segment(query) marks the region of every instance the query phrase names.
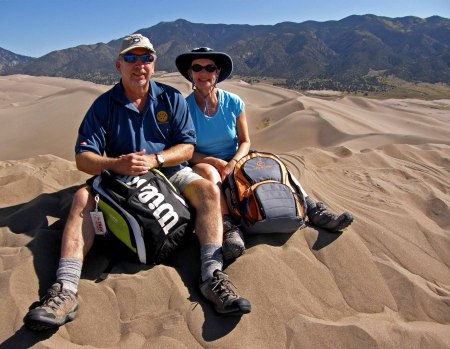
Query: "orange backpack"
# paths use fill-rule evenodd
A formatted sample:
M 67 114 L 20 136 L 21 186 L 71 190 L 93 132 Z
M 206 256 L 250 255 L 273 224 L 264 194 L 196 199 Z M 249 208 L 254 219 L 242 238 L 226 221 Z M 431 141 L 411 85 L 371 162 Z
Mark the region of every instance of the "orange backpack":
M 245 232 L 250 234 L 265 233 L 290 233 L 294 232 L 305 224 L 306 210 L 306 202 L 300 185 L 280 158 L 272 153 L 253 151 L 239 160 L 234 169 L 224 180 L 223 188 L 230 214 L 240 220 L 241 226 Z

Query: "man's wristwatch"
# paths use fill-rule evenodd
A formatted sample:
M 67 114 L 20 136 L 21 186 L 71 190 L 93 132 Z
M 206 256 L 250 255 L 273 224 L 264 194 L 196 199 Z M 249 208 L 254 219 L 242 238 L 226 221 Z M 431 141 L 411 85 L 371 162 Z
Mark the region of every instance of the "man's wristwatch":
M 163 155 L 159 153 L 156 154 L 156 159 L 158 163 L 158 168 L 164 167 L 163 166 L 165 159 Z

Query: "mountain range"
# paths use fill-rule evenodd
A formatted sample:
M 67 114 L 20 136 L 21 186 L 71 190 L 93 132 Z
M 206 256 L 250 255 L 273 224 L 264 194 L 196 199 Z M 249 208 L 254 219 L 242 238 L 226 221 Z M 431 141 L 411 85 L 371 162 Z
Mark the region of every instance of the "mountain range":
M 154 26 L 136 31 L 150 38 L 157 52 L 157 70 L 170 72 L 177 71 L 174 62 L 177 55 L 200 46 L 207 46 L 229 54 L 233 57 L 235 75 L 250 77 L 266 77 L 295 80 L 308 79 L 333 79 L 337 81 L 363 77 L 372 74 L 392 75 L 408 81 L 439 82 L 450 84 L 450 19 L 434 16 L 427 18 L 410 17 L 392 18 L 370 15 L 352 15 L 341 20 L 324 22 L 308 21 L 300 23 L 285 22 L 274 25 L 237 25 L 192 23 L 182 19 L 171 22 L 162 22 Z M 0 47 L 0 75 L 20 74 L 68 77 L 108 84 L 118 80 L 113 64 L 121 42 L 120 38 L 107 42 L 80 46 L 51 52 L 39 58 L 20 56 Z

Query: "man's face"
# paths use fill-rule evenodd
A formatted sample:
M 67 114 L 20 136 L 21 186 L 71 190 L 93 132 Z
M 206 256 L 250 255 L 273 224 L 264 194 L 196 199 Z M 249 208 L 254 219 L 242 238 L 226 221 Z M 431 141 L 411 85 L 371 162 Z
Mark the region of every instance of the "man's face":
M 148 86 L 149 81 L 154 71 L 155 61 L 146 63 L 139 57 L 137 59 L 134 63 L 127 63 L 122 56 L 116 62 L 116 68 L 120 75 L 121 75 L 122 81 L 125 87 L 135 88 L 136 87 L 143 87 Z M 143 48 L 138 48 L 130 51 L 125 54 L 133 54 L 138 56 L 145 54 L 151 54 L 151 52 Z

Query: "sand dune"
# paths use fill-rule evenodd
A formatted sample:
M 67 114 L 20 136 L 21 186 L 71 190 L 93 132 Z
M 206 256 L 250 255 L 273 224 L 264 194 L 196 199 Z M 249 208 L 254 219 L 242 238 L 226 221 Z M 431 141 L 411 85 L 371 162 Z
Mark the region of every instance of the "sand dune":
M 74 144 L 79 125 L 86 111 L 95 98 L 102 92 L 107 90 L 106 86 L 97 85 L 87 82 L 67 79 L 46 77 L 38 78 L 22 76 L 0 77 L 0 91 L 6 91 L 0 94 L 0 122 L 1 126 L 0 151 L 0 159 L 22 159 L 49 153 L 66 159 L 73 160 Z M 22 85 L 25 92 L 17 93 Z
M 77 171 L 73 161 L 73 149 L 78 125 L 91 102 L 107 87 L 76 80 L 42 77 L 10 76 L 0 78 L 0 180 L 2 190 L 0 201 L 0 336 L 1 348 L 188 348 L 450 348 L 450 101 L 392 100 L 379 101 L 356 97 L 322 99 L 262 84 L 251 85 L 235 80 L 224 82 L 221 87 L 240 95 L 246 102 L 253 148 L 279 153 L 310 195 L 336 211 L 349 210 L 356 220 L 343 234 L 332 234 L 309 226 L 295 233 L 247 237 L 247 253 L 226 269 L 240 293 L 252 301 L 252 312 L 239 319 L 219 318 L 200 296 L 197 287 L 199 260 L 196 241 L 189 241 L 170 265 L 142 266 L 123 258 L 116 244 L 100 239 L 85 263 L 80 288 L 80 308 L 76 319 L 58 330 L 44 334 L 31 333 L 23 325 L 23 316 L 53 280 L 58 261 L 60 236 L 74 192 L 89 176 Z M 157 78 L 189 94 L 190 85 L 175 73 Z

